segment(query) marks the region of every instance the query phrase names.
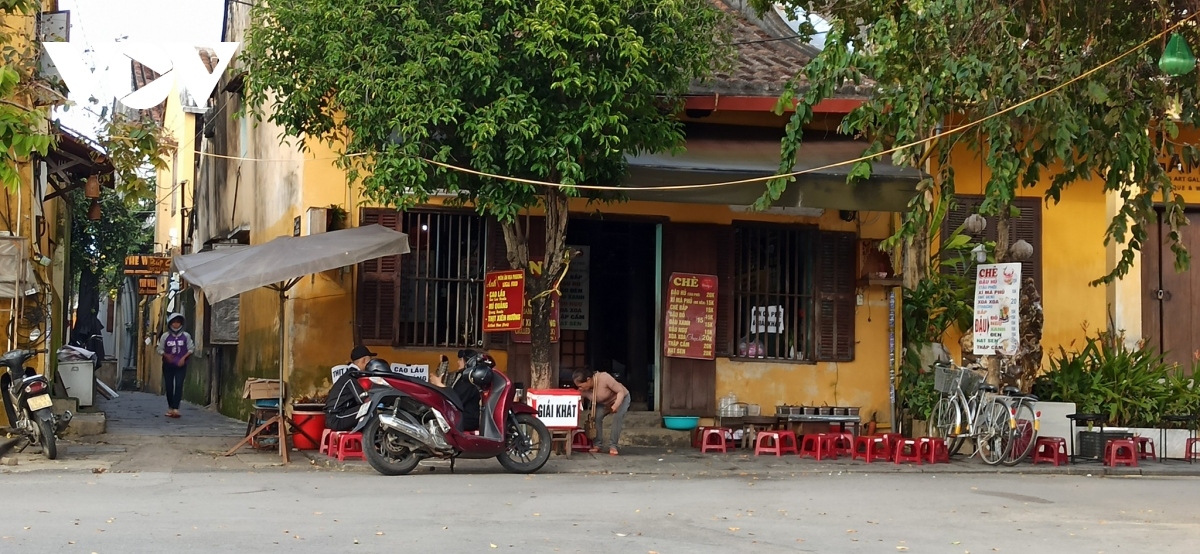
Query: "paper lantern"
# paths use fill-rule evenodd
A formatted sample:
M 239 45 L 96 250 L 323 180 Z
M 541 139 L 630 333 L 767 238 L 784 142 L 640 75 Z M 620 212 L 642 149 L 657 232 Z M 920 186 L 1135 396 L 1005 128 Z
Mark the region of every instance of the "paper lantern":
M 1196 60 L 1182 35 L 1177 32 L 1171 34 L 1158 65 L 1161 71 L 1170 76 L 1181 76 L 1190 72 L 1195 68 Z
M 1032 258 L 1034 250 L 1031 244 L 1022 239 L 1017 241 L 1009 247 L 1009 253 L 1011 258 L 1018 261 L 1026 261 Z

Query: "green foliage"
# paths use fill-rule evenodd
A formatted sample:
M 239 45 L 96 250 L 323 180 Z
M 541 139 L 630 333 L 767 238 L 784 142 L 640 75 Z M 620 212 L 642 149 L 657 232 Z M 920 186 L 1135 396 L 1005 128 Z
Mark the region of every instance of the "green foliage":
M 1106 415 L 1108 425 L 1121 426 L 1152 427 L 1160 425 L 1162 415 L 1195 413 L 1200 410 L 1200 390 L 1182 369 L 1164 361 L 1163 355 L 1146 346 L 1133 349 L 1126 347 L 1123 335 L 1101 333 L 1094 337 L 1088 337 L 1084 348 L 1077 352 L 1069 352 L 1060 346 L 1059 353 L 1050 355 L 1050 370 L 1038 378 L 1032 391 L 1043 400 L 1076 403 L 1078 413 L 1094 413 Z
M 20 185 L 19 162 L 25 161 L 33 154 L 45 155 L 52 144 L 52 136 L 44 126 L 46 114 L 30 106 L 30 95 L 23 85 L 30 80 L 29 64 L 33 57 L 29 55 L 29 47 L 17 48 L 12 45 L 13 35 L 12 29 L 24 28 L 24 22 L 14 17 L 24 13 L 31 13 L 37 9 L 38 3 L 31 0 L 0 0 L 0 50 L 3 54 L 0 66 L 0 185 L 12 192 Z
M 868 139 L 867 154 L 929 138 L 952 125 L 979 121 L 1038 96 L 1109 61 L 1113 62 L 1084 80 L 981 123 L 977 128 L 893 154 L 896 163 L 923 168 L 927 160 L 935 162 L 936 174 L 920 184 L 899 234 L 910 236 L 928 229 L 937 197 L 948 198 L 955 192 L 955 176 L 949 165 L 951 150 L 962 144 L 981 154 L 991 175 L 984 187 L 983 214 L 995 214 L 1009 206 L 1019 189 L 1049 182 L 1046 201 L 1060 202 L 1064 188 L 1082 180 L 1097 179 L 1125 200 L 1107 228 L 1105 239 L 1125 246 L 1112 271 L 1092 283 L 1109 282 L 1128 273 L 1142 244 L 1149 239 L 1148 224 L 1156 221 L 1156 205 L 1162 204 L 1178 269 L 1186 269 L 1190 259 L 1177 229 L 1186 224 L 1182 199 L 1172 186 L 1168 170 L 1200 163 L 1200 149 L 1176 140 L 1180 127 L 1200 124 L 1200 82 L 1195 78 L 1165 78 L 1156 66 L 1163 40 L 1117 59 L 1163 29 L 1194 13 L 1194 1 L 1154 0 L 1145 5 L 1119 2 L 944 0 L 784 0 L 785 10 L 819 14 L 831 23 L 823 51 L 799 72 L 807 88 L 794 84 L 780 101 L 782 107 L 797 99 L 800 103 L 787 129 L 780 169 L 789 172 L 802 136 L 799 129 L 813 117 L 813 107 L 849 84 L 872 80 L 875 88 L 867 101 L 844 120 L 841 131 Z M 1178 29 L 1191 43 L 1200 38 L 1196 25 L 1184 25 Z M 778 197 L 786 183 L 781 180 L 769 184 L 767 198 Z M 759 9 L 771 9 L 775 1 L 753 0 Z M 802 25 L 801 34 L 809 38 L 816 30 Z M 855 169 L 850 178 L 861 178 L 867 172 Z
M 500 221 L 511 221 L 526 208 L 537 205 L 542 191 L 536 186 L 483 178 L 430 166 L 421 157 L 487 172 L 572 185 L 617 183 L 626 170 L 625 153 L 672 150 L 683 143 L 682 127 L 673 117 L 692 81 L 707 76 L 724 50 L 723 15 L 704 0 L 544 0 L 526 3 L 510 0 L 400 0 L 388 3 L 301 0 L 256 4 L 241 60 L 247 66 L 246 107 L 280 126 L 289 134 L 328 139 L 345 152 L 370 154 L 341 159 L 372 201 L 404 208 L 426 201 L 434 191 L 449 190 Z
M 113 166 L 117 189 L 123 198 L 133 202 L 155 198 L 154 177 L 148 169 L 170 170 L 167 161 L 178 146 L 165 128 L 147 115 L 131 117 L 121 113 L 114 113 L 103 120 L 98 140 Z M 101 115 L 108 115 L 106 110 Z
M 934 375 L 929 367 L 921 367 L 920 352 L 914 344 L 913 347 L 906 347 L 901 366 L 900 378 L 896 390 L 897 397 L 901 409 L 909 413 L 915 420 L 928 420 L 934 406 L 941 396 L 934 387 Z
M 100 292 L 112 294 L 116 291 L 123 277 L 123 264 L 127 255 L 151 253 L 153 249 L 153 228 L 146 224 L 154 208 L 152 200 L 131 200 L 109 189 L 102 189 L 100 201 L 102 214 L 98 221 L 90 221 L 87 214 L 92 201 L 85 197 L 82 190 L 78 189 L 68 194 L 71 209 L 72 233 L 70 248 L 72 279 L 78 279 L 80 272 L 86 264 L 99 278 Z M 149 184 L 153 189 L 154 179 L 150 176 Z

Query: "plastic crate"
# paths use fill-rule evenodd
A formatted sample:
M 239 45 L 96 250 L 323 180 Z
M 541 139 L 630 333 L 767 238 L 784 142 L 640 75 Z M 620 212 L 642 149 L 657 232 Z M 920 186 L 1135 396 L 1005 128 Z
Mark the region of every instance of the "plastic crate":
M 1126 431 L 1105 431 L 1101 434 L 1098 430 L 1094 431 L 1078 430 L 1077 451 L 1077 456 L 1084 459 L 1099 460 L 1103 459 L 1103 454 L 1104 448 L 1108 440 L 1115 439 L 1133 439 L 1133 433 Z

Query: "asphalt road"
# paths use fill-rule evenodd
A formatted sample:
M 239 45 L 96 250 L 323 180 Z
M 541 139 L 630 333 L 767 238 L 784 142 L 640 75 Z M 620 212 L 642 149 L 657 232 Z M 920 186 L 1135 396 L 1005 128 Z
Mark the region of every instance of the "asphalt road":
M 872 474 L 807 476 L 779 479 L 556 475 L 522 476 L 494 473 L 452 474 L 439 471 L 397 478 L 358 473 L 324 472 L 80 474 L 40 472 L 0 476 L 6 515 L 0 519 L 0 552 L 171 552 L 617 552 L 624 553 L 769 552 L 867 552 L 958 553 L 1021 552 L 1196 552 L 1200 533 L 1200 510 L 1196 509 L 1197 480 L 1188 478 L 1092 478 L 1065 476 Z

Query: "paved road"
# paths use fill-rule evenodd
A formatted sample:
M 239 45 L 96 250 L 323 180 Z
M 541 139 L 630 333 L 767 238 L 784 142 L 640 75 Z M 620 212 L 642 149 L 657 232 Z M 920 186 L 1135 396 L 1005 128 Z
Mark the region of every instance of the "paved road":
M 1090 478 L 1070 476 L 875 474 L 804 476 L 782 479 L 567 475 L 448 474 L 438 471 L 398 478 L 339 472 L 104 473 L 32 473 L 0 477 L 6 505 L 23 507 L 0 520 L 0 552 L 619 552 L 623 553 L 766 552 L 920 552 L 943 553 L 1038 552 L 1195 552 L 1200 520 L 1195 505 L 1196 480 L 1184 478 Z

